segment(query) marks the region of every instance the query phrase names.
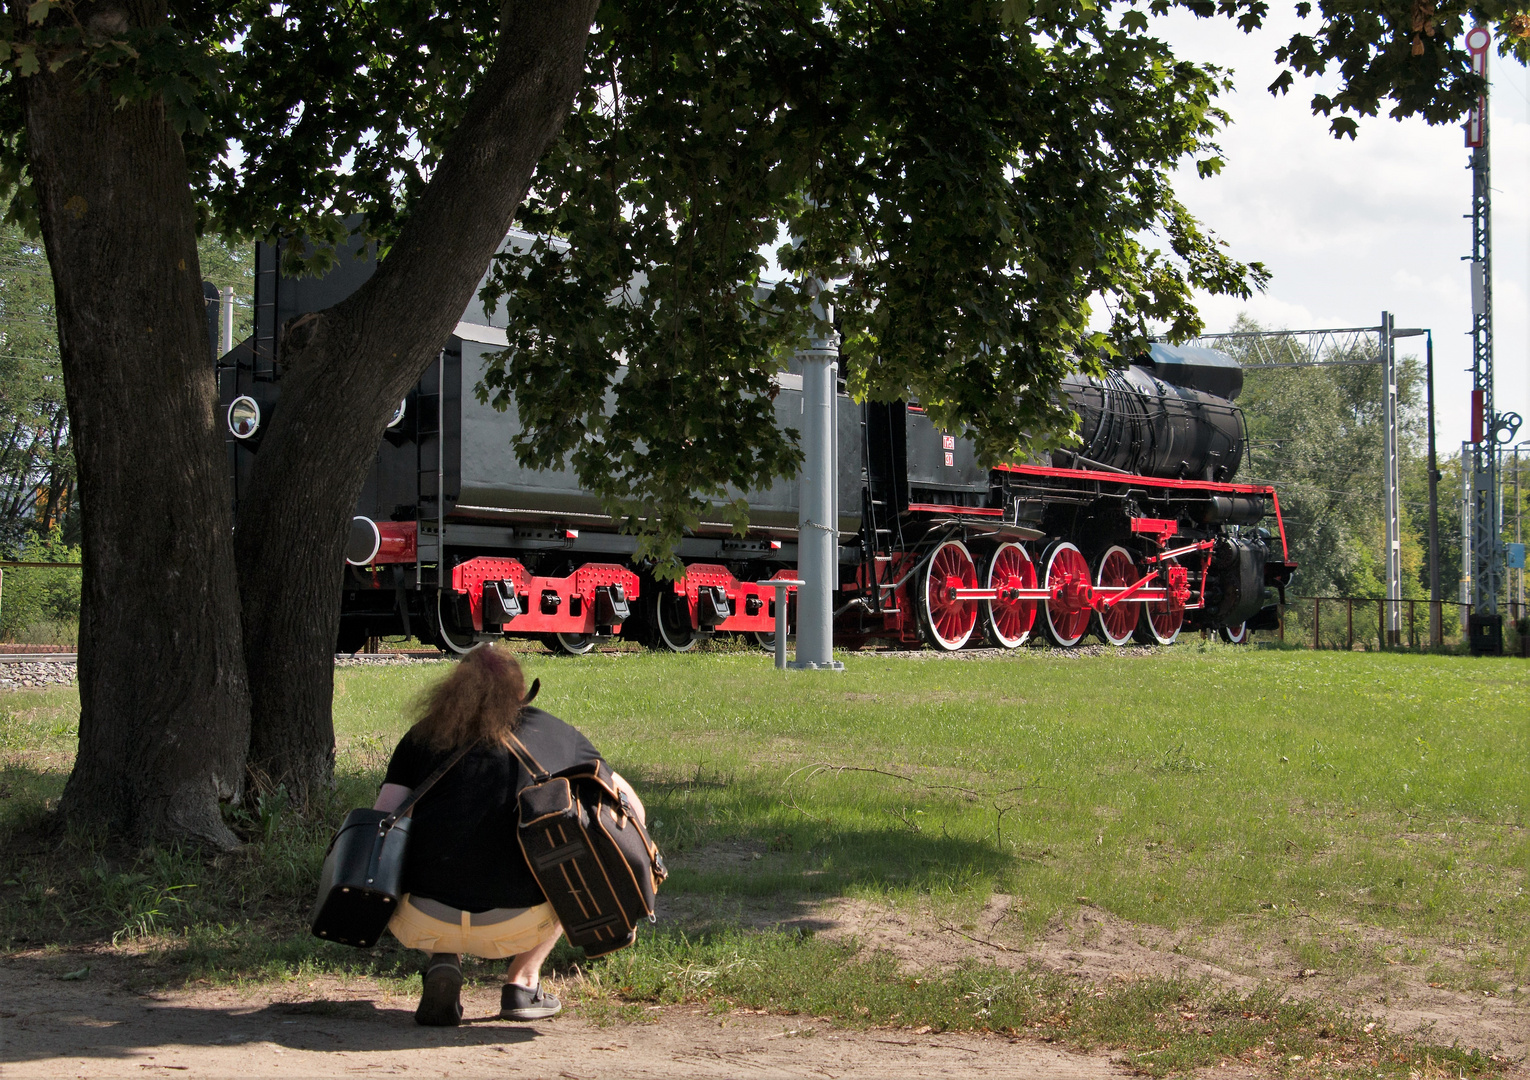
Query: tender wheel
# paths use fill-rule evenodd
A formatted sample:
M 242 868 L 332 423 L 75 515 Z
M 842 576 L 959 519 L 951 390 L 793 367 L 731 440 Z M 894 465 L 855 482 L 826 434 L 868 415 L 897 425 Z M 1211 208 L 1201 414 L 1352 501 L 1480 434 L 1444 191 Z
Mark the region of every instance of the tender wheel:
M 1250 637 L 1246 622 L 1232 626 L 1226 626 L 1218 628 L 1217 633 L 1220 639 L 1225 643 L 1237 645 L 1246 643 Z
M 1023 645 L 1033 630 L 1036 619 L 1036 600 L 1001 597 L 982 604 L 986 632 L 989 639 L 1002 648 L 1013 649 Z M 985 589 L 1035 589 L 1037 569 L 1021 544 L 1011 542 L 1000 545 L 987 564 Z
M 1170 645 L 1174 643 L 1182 628 L 1184 620 L 1184 608 L 1172 606 L 1166 598 L 1139 605 L 1143 610 L 1134 637 L 1142 644 Z M 1171 562 L 1157 564 L 1165 571 L 1162 580 L 1166 580 L 1168 568 L 1175 563 Z
M 1088 630 L 1092 614 L 1092 582 L 1087 562 L 1077 547 L 1067 541 L 1058 541 L 1049 547 L 1044 557 L 1046 587 L 1051 594 L 1044 606 L 1044 617 L 1041 621 L 1043 633 L 1053 643 L 1062 647 L 1076 646 Z
M 919 615 L 927 638 L 938 650 L 953 651 L 962 648 L 970 638 L 977 624 L 978 606 L 975 601 L 957 598 L 954 594 L 956 589 L 977 588 L 977 572 L 969 551 L 960 541 L 950 540 L 940 545 L 927 564 L 919 590 Z
M 443 607 L 444 596 L 438 592 L 436 608 L 437 637 L 446 651 L 460 655 L 468 653 L 477 643 L 475 632 L 470 628 L 466 631 L 459 630 L 446 616 Z
M 688 652 L 695 648 L 698 640 L 690 623 L 690 615 L 687 604 L 668 587 L 668 583 L 661 582 L 654 591 L 653 611 L 654 647 L 677 653 Z
M 595 646 L 595 636 L 586 634 L 562 633 L 543 634 L 542 641 L 552 651 L 572 656 L 580 656 L 591 652 Z
M 1095 616 L 1096 630 L 1105 642 L 1114 646 L 1123 645 L 1133 638 L 1134 630 L 1139 620 L 1138 604 L 1129 600 L 1096 612 Z M 1117 589 L 1129 587 L 1141 578 L 1132 553 L 1122 546 L 1113 546 L 1102 555 L 1097 564 L 1096 585 L 1103 588 Z

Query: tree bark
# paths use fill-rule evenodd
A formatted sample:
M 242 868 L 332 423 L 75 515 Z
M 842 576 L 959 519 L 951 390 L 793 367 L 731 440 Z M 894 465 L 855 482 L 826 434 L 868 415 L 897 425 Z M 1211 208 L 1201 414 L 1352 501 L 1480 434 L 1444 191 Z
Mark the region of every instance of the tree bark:
M 337 637 L 344 545 L 348 523 L 382 433 L 398 402 L 443 347 L 509 227 L 542 152 L 561 127 L 583 76 L 584 48 L 598 0 L 507 2 L 502 9 L 499 53 L 472 94 L 466 114 L 398 239 L 368 283 L 346 301 L 293 329 L 284 349 L 281 400 L 257 456 L 249 489 L 241 500 L 236 546 L 243 608 L 245 652 L 252 694 L 251 774 L 261 783 L 284 785 L 301 804 L 309 804 L 330 786 L 333 760 L 333 651 Z
M 207 347 L 193 205 L 183 148 L 158 99 L 120 104 L 107 93 L 81 90 L 72 66 L 20 79 L 30 163 L 55 290 L 62 363 L 83 511 L 83 589 L 78 672 L 81 707 L 78 755 L 61 803 L 65 818 L 133 839 L 189 838 L 226 847 L 237 843 L 221 818 L 219 803 L 242 793 L 249 718 L 222 438 L 214 417 L 218 396 Z M 163 5 L 136 6 L 130 17 L 150 23 L 165 18 Z

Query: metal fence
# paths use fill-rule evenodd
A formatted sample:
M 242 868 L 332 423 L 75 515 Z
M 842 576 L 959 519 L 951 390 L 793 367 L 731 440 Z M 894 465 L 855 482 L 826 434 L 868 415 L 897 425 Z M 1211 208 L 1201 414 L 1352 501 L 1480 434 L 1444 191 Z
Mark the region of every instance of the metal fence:
M 1453 649 L 1460 644 L 1474 606 L 1470 604 L 1414 598 L 1395 599 L 1340 596 L 1290 596 L 1278 632 L 1279 640 L 1316 649 Z M 1519 639 L 1517 624 L 1526 617 L 1526 606 L 1511 602 L 1503 608 L 1506 647 Z M 1437 610 L 1439 637 L 1431 642 L 1431 605 Z

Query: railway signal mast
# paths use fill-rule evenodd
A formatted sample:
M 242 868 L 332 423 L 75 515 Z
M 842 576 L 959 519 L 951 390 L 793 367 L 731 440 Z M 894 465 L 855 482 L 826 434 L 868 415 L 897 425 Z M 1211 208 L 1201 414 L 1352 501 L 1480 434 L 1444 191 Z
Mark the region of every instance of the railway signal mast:
M 1500 653 L 1502 649 L 1502 620 L 1497 608 L 1504 553 L 1501 534 L 1498 455 L 1500 443 L 1511 441 L 1521 422 L 1518 414 L 1494 412 L 1492 310 L 1491 207 L 1488 98 L 1486 88 L 1470 112 L 1466 128 L 1473 180 L 1471 278 L 1473 305 L 1473 359 L 1472 366 L 1470 575 L 1473 607 L 1469 622 L 1470 645 L 1474 653 Z M 1485 26 L 1472 27 L 1465 39 L 1474 73 L 1486 80 L 1492 34 Z

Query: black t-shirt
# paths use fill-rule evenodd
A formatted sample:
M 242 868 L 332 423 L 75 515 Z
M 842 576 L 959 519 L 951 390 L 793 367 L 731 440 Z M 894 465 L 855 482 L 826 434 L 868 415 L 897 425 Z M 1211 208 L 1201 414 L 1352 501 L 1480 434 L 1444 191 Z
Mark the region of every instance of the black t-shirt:
M 403 883 L 406 891 L 467 911 L 533 906 L 546 900 L 523 856 L 517 838 L 518 816 L 516 793 L 533 779 L 509 751 L 495 744 L 474 748 L 429 790 L 414 807 Z M 527 708 L 515 733 L 543 769 L 554 772 L 601 756 L 587 738 L 575 728 L 539 708 Z M 432 751 L 410 730 L 396 747 L 383 782 L 415 789 L 456 751 Z

